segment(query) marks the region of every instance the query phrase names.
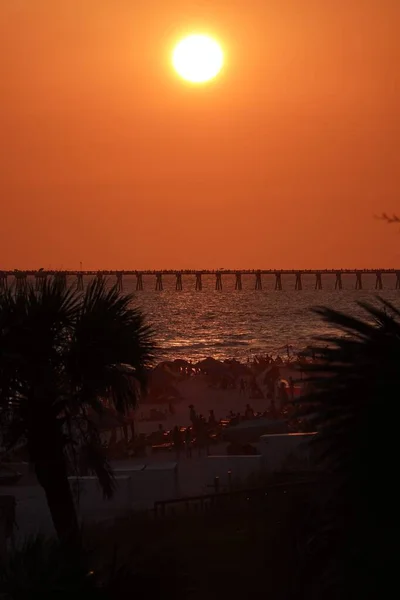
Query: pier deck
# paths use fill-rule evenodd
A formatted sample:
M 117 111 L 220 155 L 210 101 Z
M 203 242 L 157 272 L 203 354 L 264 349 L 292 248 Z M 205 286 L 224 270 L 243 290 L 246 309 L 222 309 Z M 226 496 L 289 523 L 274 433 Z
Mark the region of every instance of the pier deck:
M 123 281 L 125 276 L 136 276 L 136 290 L 141 292 L 144 288 L 144 276 L 154 276 L 154 291 L 163 291 L 163 277 L 175 277 L 175 291 L 183 290 L 185 276 L 195 276 L 195 290 L 199 291 L 203 289 L 203 276 L 210 275 L 215 276 L 215 289 L 221 291 L 223 287 L 223 280 L 228 276 L 235 277 L 235 290 L 243 290 L 242 279 L 244 275 L 254 277 L 254 290 L 263 290 L 263 281 L 268 277 L 273 277 L 275 281 L 275 290 L 283 290 L 282 276 L 291 274 L 294 278 L 294 289 L 299 291 L 303 289 L 303 276 L 310 275 L 315 276 L 315 290 L 323 289 L 323 280 L 328 276 L 335 277 L 335 289 L 339 290 L 343 289 L 343 275 L 354 275 L 355 289 L 363 290 L 363 275 L 375 275 L 375 289 L 379 290 L 383 289 L 383 275 L 394 275 L 396 279 L 395 287 L 400 290 L 400 269 L 275 269 L 231 269 L 209 270 L 137 270 L 115 271 L 49 271 L 40 270 L 22 271 L 0 271 L 0 290 L 7 288 L 9 284 L 14 284 L 18 292 L 22 292 L 26 289 L 28 278 L 34 278 L 37 289 L 50 277 L 58 280 L 61 285 L 67 285 L 67 279 L 75 278 L 77 289 L 84 290 L 84 277 L 109 278 L 115 278 L 115 282 L 119 289 L 123 290 Z

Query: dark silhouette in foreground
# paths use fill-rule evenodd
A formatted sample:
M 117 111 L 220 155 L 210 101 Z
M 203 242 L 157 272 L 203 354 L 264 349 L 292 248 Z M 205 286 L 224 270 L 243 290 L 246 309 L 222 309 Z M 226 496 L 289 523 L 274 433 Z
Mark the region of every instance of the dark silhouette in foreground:
M 106 497 L 111 497 L 114 488 L 113 477 L 102 449 L 94 417 L 103 413 L 106 405 L 122 413 L 135 403 L 145 380 L 145 370 L 151 362 L 153 349 L 150 332 L 139 311 L 131 307 L 132 296 L 120 294 L 116 287 L 107 290 L 105 281 L 94 280 L 83 293 L 51 281 L 36 289 L 30 285 L 24 294 L 5 289 L 0 295 L 0 408 L 1 428 L 5 435 L 2 445 L 11 450 L 20 442 L 26 444 L 29 460 L 34 468 L 39 483 L 44 489 L 54 525 L 59 538 L 77 545 L 79 530 L 68 475 L 78 471 L 78 465 L 83 456 L 88 470 L 96 474 Z
M 388 597 L 386 587 L 396 588 L 398 505 L 396 491 L 398 423 L 395 410 L 400 384 L 400 311 L 382 300 L 383 309 L 363 304 L 368 318 L 365 322 L 325 308 L 316 311 L 326 322 L 348 335 L 321 339 L 321 344 L 309 349 L 315 362 L 301 366 L 308 379 L 307 395 L 293 401 L 297 410 L 296 419 L 308 421 L 308 429 L 316 431 L 313 456 L 317 469 L 312 478 L 298 482 L 279 479 L 280 485 L 268 488 L 266 481 L 261 494 L 250 485 L 240 497 L 218 494 L 214 509 L 198 506 L 195 510 L 159 520 L 139 514 L 116 520 L 112 527 L 98 524 L 86 532 L 88 546 L 92 548 L 95 573 L 102 579 L 101 566 L 110 562 L 105 556 L 112 553 L 113 572 L 118 574 L 112 581 L 110 597 L 119 597 L 142 585 L 149 597 L 180 598 L 237 598 L 254 597 L 261 592 L 274 600 L 321 599 L 329 600 Z M 201 420 L 191 406 L 193 434 Z M 181 437 L 176 437 L 180 448 Z
M 304 367 L 312 389 L 307 397 L 297 400 L 298 417 L 309 419 L 313 430 L 318 431 L 314 449 L 319 467 L 330 473 L 333 487 L 313 534 L 304 541 L 303 559 L 299 566 L 301 594 L 324 598 L 379 597 L 395 574 L 394 561 L 397 554 L 397 496 L 393 493 L 392 482 L 397 469 L 398 443 L 398 421 L 394 414 L 400 388 L 400 311 L 383 299 L 381 308 L 361 303 L 366 312 L 367 320 L 363 321 L 327 308 L 315 310 L 328 324 L 343 331 L 347 336 L 320 337 L 321 345 L 310 349 L 317 356 L 317 361 Z

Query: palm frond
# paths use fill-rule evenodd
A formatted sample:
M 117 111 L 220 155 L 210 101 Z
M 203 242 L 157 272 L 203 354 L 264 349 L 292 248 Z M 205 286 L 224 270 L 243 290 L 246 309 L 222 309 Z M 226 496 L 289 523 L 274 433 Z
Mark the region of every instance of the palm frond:
M 113 471 L 106 458 L 105 453 L 98 440 L 92 439 L 84 444 L 81 449 L 83 457 L 89 471 L 90 472 L 96 475 L 105 498 L 109 499 L 112 497 L 116 487 L 115 479 Z
M 399 310 L 381 299 L 382 308 L 361 303 L 366 315 L 366 322 L 329 309 L 318 308 L 317 313 L 336 331 L 345 331 L 348 335 L 319 338 L 311 350 L 319 359 L 314 364 L 302 365 L 310 391 L 307 395 L 294 401 L 298 418 L 307 420 L 311 429 L 317 431 L 313 444 L 316 459 L 321 467 L 329 471 L 336 482 L 328 503 L 330 528 L 337 540 L 329 544 L 322 566 L 332 565 L 332 569 L 323 576 L 325 580 L 336 579 L 340 588 L 334 597 L 354 597 L 359 591 L 364 571 L 369 573 L 368 585 L 363 587 L 364 593 L 374 585 L 379 589 L 390 573 L 388 565 L 398 540 L 394 533 L 393 522 L 397 513 L 397 497 L 388 490 L 388 483 L 397 471 L 397 446 L 398 424 L 393 407 L 397 404 L 400 385 L 400 337 Z M 314 570 L 319 558 L 319 551 L 315 549 L 309 567 Z M 327 534 L 316 528 L 316 537 L 321 543 Z M 317 343 L 327 341 L 328 346 L 322 347 Z
M 103 492 L 104 497 L 108 499 L 112 497 L 115 489 L 115 480 L 113 472 L 101 443 L 99 432 L 93 422 L 87 414 L 83 413 L 73 416 L 70 420 L 70 430 L 75 429 L 76 433 L 72 438 L 76 445 L 71 447 L 71 454 L 74 460 L 70 465 L 73 472 L 77 475 L 81 474 L 82 469 L 97 476 L 101 488 Z
M 130 305 L 133 299 L 131 295 L 122 295 L 115 286 L 108 290 L 105 281 L 94 280 L 87 288 L 76 323 L 69 356 L 69 369 L 76 388 L 81 390 L 81 394 L 85 401 L 91 403 L 95 397 L 105 397 L 111 392 L 118 409 L 122 409 L 129 405 L 133 406 L 137 400 L 136 388 L 129 382 L 133 378 L 143 385 L 146 370 L 153 360 L 154 350 L 151 329 L 145 324 L 142 314 Z M 134 377 L 128 377 L 122 365 L 130 367 Z
M 395 424 L 385 422 L 385 427 L 389 434 L 380 441 L 379 453 L 376 446 L 371 447 L 370 436 L 389 399 L 397 397 L 400 381 L 400 325 L 393 315 L 389 315 L 383 310 L 363 303 L 368 323 L 329 309 L 320 308 L 316 311 L 335 328 L 341 328 L 352 335 L 348 337 L 336 337 L 330 340 L 331 346 L 322 348 L 316 345 L 313 349 L 319 356 L 319 362 L 301 367 L 313 391 L 305 397 L 295 401 L 299 418 L 307 418 L 319 432 L 316 441 L 326 465 L 343 475 L 347 482 L 363 480 L 363 486 L 367 486 L 368 478 L 365 465 L 376 465 L 378 456 L 384 465 L 388 462 L 383 453 L 383 449 L 390 454 L 394 452 Z
M 344 333 L 351 332 L 353 336 L 367 337 L 370 336 L 373 330 L 373 325 L 354 317 L 333 309 L 322 307 L 317 307 L 312 311 L 320 316 L 323 320 L 331 325 L 341 329 Z
M 82 294 L 53 280 L 47 281 L 38 289 L 29 284 L 22 294 L 15 289 L 0 290 L 0 424 L 2 428 L 2 446 L 8 450 L 20 439 L 25 439 L 30 461 L 34 464 L 41 485 L 45 488 L 55 527 L 60 538 L 74 545 L 78 539 L 77 522 L 67 477 L 68 470 L 79 473 L 79 458 L 83 459 L 88 470 L 96 474 L 106 497 L 111 496 L 116 485 L 89 409 L 101 415 L 107 403 L 123 413 L 136 404 L 146 380 L 146 373 L 154 358 L 154 349 L 152 333 L 140 311 L 132 305 L 133 296 L 122 294 L 115 286 L 108 289 L 106 282 L 95 279 Z

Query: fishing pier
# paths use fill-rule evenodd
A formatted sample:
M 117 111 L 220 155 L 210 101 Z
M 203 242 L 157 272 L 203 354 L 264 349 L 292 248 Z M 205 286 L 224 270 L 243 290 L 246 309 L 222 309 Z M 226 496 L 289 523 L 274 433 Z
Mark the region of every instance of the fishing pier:
M 390 275 L 395 277 L 395 288 L 400 290 L 400 270 L 392 269 L 349 269 L 301 270 L 295 269 L 283 270 L 271 269 L 261 270 L 232 269 L 210 270 L 161 270 L 107 271 L 45 271 L 41 269 L 32 271 L 0 271 L 0 291 L 7 289 L 10 285 L 14 285 L 16 290 L 22 293 L 28 287 L 28 279 L 35 282 L 36 290 L 50 278 L 57 280 L 63 286 L 75 282 L 78 290 L 84 290 L 84 278 L 88 277 L 113 280 L 120 290 L 124 290 L 124 277 L 133 276 L 136 280 L 136 290 L 141 291 L 145 290 L 144 277 L 152 277 L 154 284 L 150 287 L 156 291 L 163 291 L 165 278 L 173 278 L 175 290 L 181 292 L 184 288 L 184 280 L 189 276 L 194 277 L 194 290 L 203 291 L 203 276 L 211 276 L 215 277 L 215 290 L 222 291 L 227 278 L 234 278 L 234 289 L 238 291 L 243 290 L 243 276 L 251 276 L 253 280 L 253 289 L 262 291 L 268 278 L 272 278 L 274 282 L 274 289 L 278 291 L 283 290 L 282 276 L 292 276 L 294 289 L 300 292 L 303 288 L 303 276 L 312 276 L 315 282 L 314 290 L 323 290 L 323 283 L 329 277 L 334 279 L 334 289 L 339 290 L 344 289 L 343 276 L 351 275 L 354 283 L 352 289 L 363 290 L 363 277 L 372 274 L 375 278 L 375 290 L 383 290 L 383 275 Z

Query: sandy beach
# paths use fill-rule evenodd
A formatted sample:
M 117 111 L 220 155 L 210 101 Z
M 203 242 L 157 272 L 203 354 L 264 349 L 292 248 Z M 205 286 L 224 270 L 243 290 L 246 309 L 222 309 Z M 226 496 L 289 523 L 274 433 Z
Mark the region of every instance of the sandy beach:
M 226 419 L 231 412 L 244 414 L 248 403 L 255 413 L 263 413 L 271 407 L 271 398 L 268 398 L 268 389 L 265 383 L 266 369 L 262 369 L 259 373 L 255 372 L 254 375 L 243 373 L 229 379 L 230 387 L 224 389 L 222 380 L 223 376 L 213 378 L 208 374 L 198 372 L 190 374 L 171 374 L 169 380 L 165 379 L 162 385 L 153 387 L 150 379 L 150 391 L 149 396 L 145 397 L 135 411 L 135 430 L 137 434 L 149 434 L 162 424 L 164 429 L 170 429 L 177 425 L 183 427 L 190 426 L 189 406 L 193 405 L 197 413 L 204 416 L 207 420 L 210 411 L 213 410 L 217 420 Z M 283 380 L 287 383 L 291 377 L 296 383 L 296 393 L 301 387 L 297 381 L 300 375 L 293 365 L 280 365 L 277 381 Z M 251 379 L 255 381 L 260 398 L 251 393 L 250 384 Z M 160 419 L 148 420 L 156 410 L 160 415 Z M 240 384 L 242 378 L 246 383 L 246 390 L 240 390 Z M 164 394 L 162 389 L 164 385 L 168 391 Z M 157 396 L 161 397 L 161 401 L 157 401 Z M 163 369 L 162 365 L 155 369 Z

